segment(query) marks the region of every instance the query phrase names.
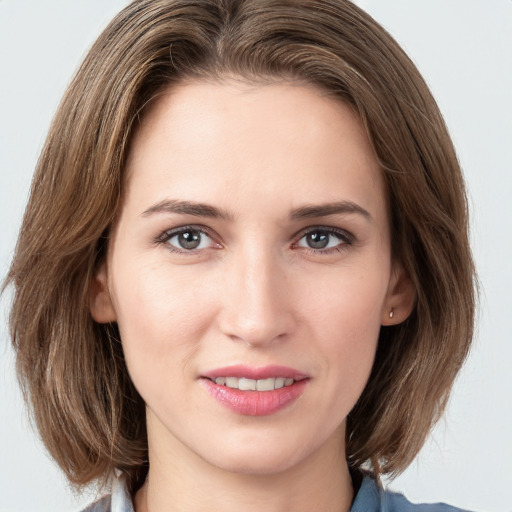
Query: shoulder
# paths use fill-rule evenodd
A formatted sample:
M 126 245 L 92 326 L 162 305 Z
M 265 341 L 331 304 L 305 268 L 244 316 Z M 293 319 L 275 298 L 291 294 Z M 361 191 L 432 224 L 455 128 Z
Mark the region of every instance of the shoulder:
M 414 504 L 405 498 L 402 494 L 383 489 L 371 478 L 365 475 L 360 489 L 354 501 L 351 512 L 469 512 L 443 503 L 418 504 Z
M 112 508 L 111 507 L 111 495 L 107 495 L 91 504 L 84 509 L 81 510 L 81 512 L 111 512 Z
M 112 489 L 111 493 L 101 498 L 80 511 L 81 512 L 134 512 L 132 501 L 124 479 L 122 476 L 117 476 L 112 483 Z
M 412 503 L 401 494 L 389 491 L 383 491 L 383 500 L 386 506 L 382 511 L 397 512 L 469 512 L 444 503 L 430 503 L 416 504 Z

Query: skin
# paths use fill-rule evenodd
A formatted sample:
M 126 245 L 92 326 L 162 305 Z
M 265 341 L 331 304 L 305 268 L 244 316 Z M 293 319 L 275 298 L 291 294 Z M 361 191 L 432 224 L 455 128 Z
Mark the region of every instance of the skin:
M 136 511 L 257 511 L 348 511 L 354 495 L 345 459 L 345 418 L 361 394 L 372 368 L 380 326 L 402 322 L 411 310 L 414 295 L 406 275 L 391 258 L 389 217 L 383 177 L 360 121 L 347 105 L 325 96 L 313 87 L 294 83 L 276 83 L 258 86 L 227 80 L 221 83 L 185 82 L 162 95 L 145 116 L 131 146 L 123 202 L 113 232 L 106 261 L 95 276 L 90 310 L 98 322 L 118 322 L 130 376 L 146 403 L 150 465 L 148 480 L 135 496 Z M 240 415 L 219 404 L 205 390 L 200 377 L 209 370 L 241 363 L 258 368 L 273 364 L 289 366 L 309 376 L 304 393 L 296 402 L 272 415 L 256 417 Z M 225 216 L 192 215 L 154 208 L 169 200 L 196 202 L 221 210 Z M 346 205 L 339 213 L 316 212 L 315 217 L 290 217 L 296 209 L 333 203 Z M 186 226 L 201 242 L 196 249 L 186 249 L 173 230 Z M 317 236 L 328 242 L 323 249 L 309 247 Z

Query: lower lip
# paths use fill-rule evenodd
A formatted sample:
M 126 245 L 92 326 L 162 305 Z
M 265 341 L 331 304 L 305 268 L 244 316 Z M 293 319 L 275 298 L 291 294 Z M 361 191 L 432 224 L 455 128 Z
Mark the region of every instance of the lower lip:
M 287 407 L 297 400 L 303 393 L 309 379 L 297 381 L 292 385 L 270 391 L 243 391 L 216 384 L 209 379 L 203 378 L 201 381 L 211 395 L 220 403 L 229 409 L 242 415 L 251 416 L 263 416 L 273 414 Z

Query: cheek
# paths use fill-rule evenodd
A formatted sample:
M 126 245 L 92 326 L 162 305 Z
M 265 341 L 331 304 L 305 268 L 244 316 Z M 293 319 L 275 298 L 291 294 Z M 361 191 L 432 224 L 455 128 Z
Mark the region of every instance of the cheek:
M 354 268 L 347 271 L 326 281 L 323 288 L 323 293 L 309 293 L 304 303 L 306 313 L 313 336 L 328 362 L 327 369 L 331 376 L 331 382 L 347 391 L 346 396 L 355 397 L 361 393 L 368 378 L 373 364 L 381 325 L 381 310 L 387 287 L 387 281 L 381 277 L 380 272 L 372 272 L 370 268 L 363 272 L 356 272 Z
M 319 328 L 330 333 L 327 337 L 331 339 L 337 335 L 343 339 L 358 339 L 373 338 L 372 333 L 378 332 L 381 320 L 381 313 L 387 291 L 388 281 L 386 274 L 374 268 L 367 266 L 360 268 L 346 266 L 338 270 L 327 273 L 323 276 L 317 276 L 316 283 L 309 282 L 302 285 L 303 293 L 302 308 L 306 311 L 305 315 Z
M 155 376 L 181 375 L 187 372 L 209 323 L 208 319 L 212 312 L 212 300 L 208 299 L 208 294 L 202 293 L 203 300 L 197 301 L 198 292 L 193 282 L 188 281 L 185 272 L 169 275 L 168 265 L 143 264 L 124 267 L 118 264 L 116 273 L 112 280 L 115 284 L 114 291 L 114 303 L 126 361 L 132 379 L 137 387 L 149 385 L 149 376 L 156 386 L 162 385 Z

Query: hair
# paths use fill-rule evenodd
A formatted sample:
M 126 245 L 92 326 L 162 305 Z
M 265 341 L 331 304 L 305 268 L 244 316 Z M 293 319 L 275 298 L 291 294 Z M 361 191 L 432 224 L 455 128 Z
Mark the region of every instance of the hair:
M 410 464 L 445 407 L 455 377 L 467 355 L 472 340 L 475 297 L 475 276 L 468 239 L 468 213 L 463 178 L 449 134 L 434 100 L 419 72 L 393 38 L 368 15 L 347 0 L 140 0 L 132 3 L 119 13 L 93 45 L 68 88 L 56 114 L 38 162 L 13 262 L 3 287 L 13 284 L 14 294 L 10 318 L 11 337 L 17 356 L 17 372 L 44 443 L 73 484 L 81 485 L 106 478 L 118 469 L 127 474 L 133 491 L 142 483 L 149 467 L 144 403 L 128 376 L 116 325 L 94 323 L 89 308 L 91 280 L 108 247 L 108 234 L 118 211 L 123 190 L 125 164 L 132 136 L 146 108 L 165 89 L 187 79 L 220 81 L 233 76 L 254 84 L 289 80 L 312 85 L 352 107 L 363 123 L 385 179 L 390 207 L 393 257 L 407 270 L 416 290 L 416 302 L 411 316 L 398 326 L 382 327 L 374 365 L 364 392 L 347 419 L 347 460 L 352 469 L 370 468 L 376 474 L 398 474 Z

